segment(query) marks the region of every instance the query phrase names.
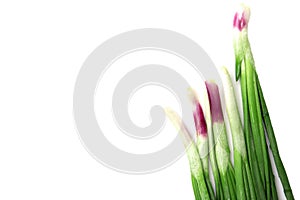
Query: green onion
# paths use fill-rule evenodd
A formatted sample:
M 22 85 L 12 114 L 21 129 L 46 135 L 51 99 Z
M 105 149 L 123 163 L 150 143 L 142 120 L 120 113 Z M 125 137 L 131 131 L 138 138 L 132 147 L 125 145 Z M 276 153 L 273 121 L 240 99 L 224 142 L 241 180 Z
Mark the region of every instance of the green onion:
M 205 116 L 207 128 L 208 135 L 209 151 L 209 157 L 210 165 L 212 169 L 213 178 L 214 178 L 215 187 L 216 195 L 216 199 L 224 199 L 224 196 L 221 181 L 220 175 L 217 163 L 215 147 L 215 143 L 216 143 L 213 133 L 212 126 L 211 114 L 210 109 L 210 105 L 208 96 L 207 92 L 202 95 L 206 97 L 205 99 L 204 97 L 204 104 L 206 109 L 204 110 L 205 112 Z M 233 178 L 234 180 L 234 175 Z
M 244 122 L 247 147 L 251 169 L 253 173 L 255 182 L 258 185 L 262 185 L 267 198 L 265 199 L 278 198 L 274 191 L 276 187 L 274 182 L 272 169 L 270 165 L 270 160 L 268 152 L 268 147 L 266 142 L 269 138 L 272 153 L 279 176 L 284 189 L 285 195 L 288 199 L 294 199 L 287 175 L 280 157 L 273 129 L 261 88 L 259 82 L 251 49 L 248 37 L 248 26 L 250 15 L 250 9 L 243 5 L 241 11 L 236 13 L 234 17 L 234 31 L 235 35 L 234 40 L 234 46 L 236 61 L 236 80 L 241 79 L 241 83 L 244 117 Z M 262 188 L 256 188 L 257 193 L 261 193 Z M 265 128 L 267 135 L 267 139 L 265 133 Z M 262 198 L 262 194 L 260 194 L 260 198 Z M 258 170 L 256 166 L 256 165 L 258 165 Z
M 245 141 L 244 133 L 236 101 L 235 94 L 230 75 L 224 66 L 222 69 L 222 76 L 221 74 L 224 89 L 225 101 L 227 114 L 230 124 L 233 142 L 234 152 L 234 164 L 236 185 L 237 199 L 250 199 L 248 198 L 255 199 L 257 195 L 255 194 L 252 176 L 248 162 Z
M 234 176 L 232 168 L 233 168 L 230 159 L 230 151 L 228 143 L 226 129 L 224 121 L 223 114 L 221 106 L 221 101 L 218 87 L 215 83 L 211 82 L 205 82 L 208 94 L 210 105 L 214 138 L 216 139 L 215 143 L 216 157 L 218 168 L 219 169 L 223 193 L 225 199 L 236 199 L 236 192 L 232 182 L 232 177 Z
M 234 19 L 234 28 L 235 32 L 239 32 L 234 36 L 237 36 L 234 44 L 236 55 L 237 56 L 236 60 L 242 60 L 245 65 L 245 75 L 247 96 L 247 100 L 250 119 L 251 130 L 253 137 L 253 141 L 255 150 L 255 154 L 257 158 L 260 175 L 262 182 L 264 188 L 267 194 L 266 198 L 270 200 L 270 190 L 269 165 L 268 154 L 264 131 L 261 116 L 261 111 L 259 105 L 257 101 L 258 96 L 258 92 L 256 88 L 256 83 L 254 73 L 255 73 L 254 64 L 252 53 L 249 49 L 249 45 L 247 33 L 248 23 L 250 16 L 250 10 L 246 7 L 242 7 L 244 8 L 241 13 L 236 13 Z M 236 67 L 236 76 L 238 79 L 240 72 L 240 67 Z M 236 63 L 236 66 L 239 66 L 239 63 Z M 238 48 L 236 47 L 241 46 Z
M 250 16 L 250 9 L 242 4 L 241 10 L 235 13 L 233 25 L 234 31 L 235 73 L 236 81 L 240 80 L 243 111 L 243 124 L 239 113 L 235 91 L 230 74 L 224 66 L 221 75 L 224 88 L 224 92 L 226 111 L 229 122 L 233 143 L 234 167 L 230 159 L 230 151 L 221 103 L 219 89 L 216 83 L 205 81 L 207 93 L 204 94 L 204 106 L 207 109 L 203 110 L 196 94 L 191 88 L 189 91 L 189 95 L 192 105 L 193 115 L 196 131 L 196 141 L 195 143 L 182 120 L 177 113 L 170 109 L 165 109 L 165 113 L 176 128 L 182 139 L 190 165 L 191 179 L 195 197 L 196 200 L 217 199 L 219 200 L 228 199 L 238 200 L 257 199 L 277 200 L 278 198 L 271 158 L 273 158 L 285 195 L 288 200 L 293 200 L 294 198 L 288 178 L 280 156 L 273 128 L 263 93 L 256 70 L 254 61 L 248 37 L 248 27 Z M 215 185 L 215 193 L 210 178 L 209 169 L 211 167 Z M 269 141 L 270 145 L 266 142 Z
M 189 91 L 189 95 L 193 108 L 193 115 L 196 131 L 196 142 L 198 149 L 199 155 L 202 163 L 206 184 L 207 188 L 209 192 L 210 196 L 211 199 L 215 199 L 214 192 L 210 181 L 209 172 L 209 164 L 208 160 L 209 150 L 208 135 L 207 126 L 202 107 L 200 104 L 196 94 L 191 88 Z
M 179 133 L 182 139 L 183 143 L 185 147 L 186 153 L 189 161 L 193 188 L 196 200 L 199 200 L 210 199 L 209 193 L 206 184 L 205 177 L 203 169 L 198 150 L 190 134 L 178 114 L 171 109 L 168 108 L 164 110 L 166 114 L 169 119 L 173 124 Z

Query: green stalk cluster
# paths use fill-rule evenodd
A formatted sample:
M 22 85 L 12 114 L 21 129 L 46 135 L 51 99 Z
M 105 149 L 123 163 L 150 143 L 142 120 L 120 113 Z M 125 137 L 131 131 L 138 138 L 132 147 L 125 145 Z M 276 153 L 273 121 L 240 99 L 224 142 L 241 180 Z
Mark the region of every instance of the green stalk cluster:
M 278 174 L 284 189 L 285 195 L 288 199 L 294 199 L 287 175 L 280 157 L 274 133 L 261 87 L 259 82 L 251 49 L 248 37 L 248 26 L 250 15 L 250 9 L 243 5 L 241 11 L 236 13 L 234 17 L 234 45 L 236 65 L 236 80 L 240 80 L 243 105 L 244 121 L 245 139 L 250 166 L 254 179 L 256 192 L 260 199 L 277 199 L 277 193 L 273 171 L 272 170 L 268 146 L 266 141 L 269 140 L 272 154 L 271 155 L 274 159 Z
M 234 164 L 236 185 L 236 189 L 237 199 L 256 199 L 256 194 L 254 189 L 254 185 L 251 171 L 249 166 L 244 134 L 244 133 L 239 113 L 235 96 L 234 88 L 232 83 L 231 78 L 226 68 L 224 66 L 222 69 L 222 79 L 224 90 L 225 100 L 227 115 L 229 120 L 233 142 L 234 152 Z

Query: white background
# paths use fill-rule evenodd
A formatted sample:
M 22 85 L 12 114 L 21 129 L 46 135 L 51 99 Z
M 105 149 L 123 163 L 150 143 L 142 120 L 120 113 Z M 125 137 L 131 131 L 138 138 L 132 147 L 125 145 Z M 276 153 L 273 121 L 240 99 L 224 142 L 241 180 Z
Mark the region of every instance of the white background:
M 137 28 L 160 28 L 169 29 L 183 34 L 194 40 L 204 48 L 217 66 L 226 65 L 234 73 L 234 58 L 232 44 L 232 21 L 237 2 L 226 3 L 221 1 L 193 1 L 155 0 L 149 1 L 139 0 L 111 1 L 51 1 L 44 3 L 40 1 L 1 1 L 0 6 L 0 139 L 0 199 L 144 199 L 193 199 L 188 163 L 185 156 L 173 165 L 157 173 L 137 176 L 118 173 L 103 166 L 91 157 L 83 147 L 77 134 L 72 115 L 72 95 L 76 78 L 82 64 L 88 55 L 100 44 L 114 35 Z M 257 66 L 276 134 L 279 147 L 296 199 L 300 197 L 298 178 L 300 166 L 297 159 L 299 150 L 299 86 L 299 21 L 300 16 L 297 1 L 252 1 L 250 5 L 252 9 L 249 34 Z

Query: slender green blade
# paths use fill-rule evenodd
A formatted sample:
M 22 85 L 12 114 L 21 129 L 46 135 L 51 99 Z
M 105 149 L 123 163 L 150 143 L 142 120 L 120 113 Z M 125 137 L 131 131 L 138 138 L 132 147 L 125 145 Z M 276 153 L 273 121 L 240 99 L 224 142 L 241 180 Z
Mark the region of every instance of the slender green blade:
M 259 170 L 256 153 L 255 154 L 255 149 L 253 141 L 253 137 L 251 132 L 249 110 L 248 102 L 247 85 L 247 80 L 245 63 L 243 60 L 242 64 L 241 73 L 241 80 L 240 78 L 241 85 L 241 89 L 243 108 L 244 124 L 244 128 L 246 145 L 251 172 L 254 182 L 254 188 L 259 199 L 266 199 L 265 193 L 263 188 L 264 188 Z
M 287 199 L 290 200 L 294 199 L 294 198 L 287 174 L 280 156 L 279 152 L 275 135 L 271 121 L 266 103 L 261 86 L 257 74 L 256 76 L 260 100 L 262 111 L 262 115 L 264 122 L 266 130 L 270 144 L 270 149 L 271 149 L 274 160 L 277 170 L 279 176 L 284 189 L 284 192 Z
M 246 200 L 247 199 L 251 199 L 250 192 L 250 190 L 248 186 L 249 186 L 249 184 L 247 174 L 245 168 L 243 168 L 243 179 L 245 187 Z
M 252 199 L 256 199 L 256 195 L 257 196 L 255 192 L 254 182 L 253 179 L 253 175 L 251 173 L 250 168 L 247 162 L 245 162 L 243 167 L 243 171 L 244 169 L 243 174 L 245 170 L 245 173 L 246 171 L 248 185 L 250 193 L 250 198 Z M 265 197 L 262 194 L 263 198 Z M 260 189 L 261 191 L 263 190 L 261 189 Z
M 256 88 L 254 84 L 253 85 L 254 75 L 254 70 L 248 59 L 247 59 L 245 63 L 246 65 L 246 70 L 247 92 L 248 104 L 250 120 L 250 123 L 253 136 L 253 139 L 255 150 L 256 155 L 259 167 L 259 170 L 262 180 L 264 187 L 266 183 L 264 164 L 265 166 L 264 153 L 261 138 L 261 133 L 259 129 L 259 124 L 257 111 L 257 107 L 255 93 Z

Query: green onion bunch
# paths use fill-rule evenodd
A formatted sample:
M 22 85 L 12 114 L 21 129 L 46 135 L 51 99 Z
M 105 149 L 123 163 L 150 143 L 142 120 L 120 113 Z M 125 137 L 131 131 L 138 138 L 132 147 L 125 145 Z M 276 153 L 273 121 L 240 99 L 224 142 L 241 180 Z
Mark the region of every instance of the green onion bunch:
M 206 89 L 207 102 L 202 102 L 205 107 L 202 107 L 195 92 L 191 88 L 188 91 L 191 102 L 196 132 L 196 139 L 194 140 L 178 114 L 169 108 L 165 109 L 166 114 L 182 137 L 182 140 L 185 147 L 190 166 L 191 180 L 196 200 L 213 199 L 231 199 L 244 200 L 248 199 L 269 200 L 274 200 L 278 199 L 277 193 L 279 189 L 275 183 L 275 178 L 274 174 L 278 174 L 287 200 L 294 199 L 289 180 L 280 156 L 273 128 L 264 96 L 257 72 L 248 37 L 248 27 L 250 16 L 250 9 L 246 6 L 242 5 L 240 10 L 235 13 L 233 22 L 234 40 L 233 40 L 235 56 L 235 77 L 236 81 L 240 81 L 241 95 L 243 110 L 243 115 L 241 118 L 238 108 L 238 99 L 236 97 L 234 84 L 230 75 L 224 66 L 221 70 L 221 75 L 224 91 L 225 109 L 227 117 L 233 145 L 233 153 L 229 149 L 227 130 L 224 120 L 223 112 L 219 89 L 216 83 L 209 81 L 205 81 Z M 233 160 L 229 159 L 231 154 L 233 154 Z M 210 167 L 212 171 L 211 178 L 209 171 Z M 271 160 L 275 163 L 273 168 Z

